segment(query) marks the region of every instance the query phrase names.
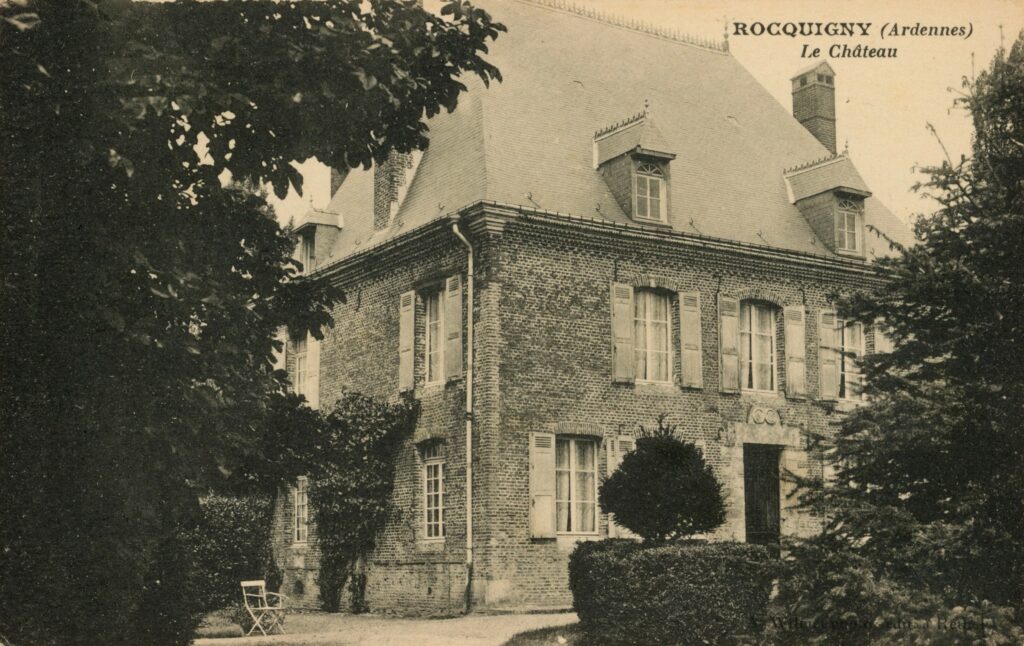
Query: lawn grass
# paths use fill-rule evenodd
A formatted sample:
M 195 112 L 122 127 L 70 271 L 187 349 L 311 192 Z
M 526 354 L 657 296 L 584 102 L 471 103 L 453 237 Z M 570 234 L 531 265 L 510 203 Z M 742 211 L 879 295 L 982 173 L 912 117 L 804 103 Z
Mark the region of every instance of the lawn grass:
M 196 631 L 196 638 L 239 637 L 244 635 L 243 631 L 237 620 L 238 613 L 236 608 L 227 608 L 222 610 L 217 611 L 206 614 Z
M 569 625 L 550 627 L 521 632 L 515 635 L 502 646 L 583 646 L 596 645 L 595 641 L 584 634 L 578 623 Z

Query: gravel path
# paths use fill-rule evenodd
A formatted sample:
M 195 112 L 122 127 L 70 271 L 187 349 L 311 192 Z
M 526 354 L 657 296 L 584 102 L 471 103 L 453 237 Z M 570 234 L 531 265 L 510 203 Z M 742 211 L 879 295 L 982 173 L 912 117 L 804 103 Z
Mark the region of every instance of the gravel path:
M 574 613 L 505 615 L 477 615 L 448 619 L 411 619 L 374 615 L 355 615 L 320 613 L 289 614 L 286 624 L 288 634 L 263 637 L 197 639 L 192 643 L 196 646 L 255 646 L 260 645 L 289 646 L 303 646 L 309 644 L 329 644 L 346 645 L 367 644 L 386 646 L 426 646 L 454 644 L 473 646 L 499 646 L 519 632 L 541 628 L 575 623 L 577 619 Z

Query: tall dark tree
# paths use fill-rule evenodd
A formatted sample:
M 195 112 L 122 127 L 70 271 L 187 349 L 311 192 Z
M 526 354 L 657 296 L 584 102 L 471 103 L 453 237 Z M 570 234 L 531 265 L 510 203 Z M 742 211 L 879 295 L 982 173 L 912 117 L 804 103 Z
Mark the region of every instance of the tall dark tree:
M 909 643 L 908 621 L 917 640 L 969 641 L 980 638 L 983 625 L 996 642 L 1019 643 L 1024 615 L 1024 419 L 1024 269 L 1020 248 L 1024 237 L 1024 35 L 976 79 L 965 79 L 961 104 L 974 120 L 972 157 L 926 169 L 929 179 L 918 188 L 938 200 L 938 211 L 916 222 L 917 245 L 878 263 L 890 278 L 883 290 L 849 297 L 841 305 L 851 318 L 881 327 L 895 343 L 894 352 L 868 357 L 864 366 L 870 403 L 847 416 L 830 451 L 836 476 L 806 499 L 829 516 L 824 535 L 795 546 L 791 570 L 779 589 L 778 608 L 802 636 L 858 643 Z M 820 620 L 812 631 L 806 623 Z
M 269 183 L 280 196 L 302 180 L 290 162 L 313 157 L 344 169 L 428 144 L 424 118 L 456 105 L 465 73 L 489 81 L 499 73 L 481 57 L 503 27 L 465 1 L 448 2 L 439 17 L 426 12 L 413 0 L 331 0 L 324 2 L 174 2 L 15 0 L 0 3 L 0 96 L 2 319 L 0 405 L 0 635 L 18 643 L 184 643 L 191 627 L 186 590 L 188 567 L 177 531 L 193 509 L 197 493 L 259 452 L 268 414 L 288 407 L 283 373 L 272 371 L 273 331 L 280 325 L 320 335 L 336 293 L 296 278 L 292 238 L 280 228 L 256 187 Z

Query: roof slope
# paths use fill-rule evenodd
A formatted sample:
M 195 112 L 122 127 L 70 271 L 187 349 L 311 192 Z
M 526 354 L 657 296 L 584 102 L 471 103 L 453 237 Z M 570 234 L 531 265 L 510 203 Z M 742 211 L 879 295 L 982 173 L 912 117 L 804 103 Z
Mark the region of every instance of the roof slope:
M 501 70 L 504 81 L 487 88 L 473 78 L 456 111 L 429 120 L 431 145 L 424 153 L 391 228 L 376 232 L 372 229 L 372 171 L 352 170 L 327 208 L 340 214 L 342 226 L 331 262 L 480 200 L 490 200 L 624 223 L 629 222 L 593 163 L 594 132 L 637 112 L 648 99 L 665 145 L 677 156 L 672 165 L 670 225 L 679 231 L 810 253 L 833 255 L 814 233 L 789 198 L 783 170 L 829 155 L 827 150 L 778 103 L 731 55 L 539 4 L 515 0 L 482 0 L 478 2 L 509 28 L 492 46 L 489 60 Z M 867 198 L 865 219 L 902 242 L 911 240 L 908 229 L 875 198 Z M 887 254 L 887 246 L 870 236 L 868 253 Z

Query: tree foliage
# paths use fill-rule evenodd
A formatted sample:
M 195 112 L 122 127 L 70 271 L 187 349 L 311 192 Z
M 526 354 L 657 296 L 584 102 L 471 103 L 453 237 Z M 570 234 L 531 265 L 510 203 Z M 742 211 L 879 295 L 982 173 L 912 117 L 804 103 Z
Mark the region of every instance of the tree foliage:
M 600 485 L 599 500 L 602 511 L 614 514 L 616 522 L 642 537 L 646 542 L 658 543 L 712 531 L 725 522 L 725 507 L 721 484 L 704 461 L 701 451 L 694 445 L 678 439 L 675 434 L 676 426 L 666 424 L 665 415 L 660 415 L 657 428 L 647 432 L 642 426 L 635 450 L 625 455 L 618 469 Z
M 870 403 L 846 417 L 829 451 L 837 476 L 810 494 L 805 501 L 830 515 L 823 535 L 795 546 L 790 572 L 780 588 L 778 611 L 808 621 L 859 617 L 864 623 L 845 631 L 811 630 L 801 636 L 824 640 L 845 638 L 849 643 L 966 642 L 981 638 L 983 626 L 994 643 L 1020 643 L 1024 606 L 1024 394 L 1024 362 L 1017 360 L 1024 340 L 1024 265 L 1020 261 L 1020 242 L 1024 238 L 1024 36 L 974 80 L 965 79 L 962 103 L 974 121 L 972 157 L 926 169 L 929 179 L 918 187 L 938 201 L 938 211 L 916 223 L 918 244 L 879 264 L 891 277 L 882 290 L 848 296 L 840 305 L 853 319 L 880 325 L 896 343 L 893 353 L 869 356 L 864 363 Z M 942 621 L 954 629 L 935 628 Z
M 459 74 L 501 78 L 482 56 L 503 27 L 465 1 L 449 2 L 440 16 L 428 15 L 411 0 L 299 2 L 173 2 L 19 0 L 0 3 L 0 99 L 2 318 L 0 398 L 0 634 L 19 643 L 181 643 L 189 638 L 186 547 L 175 537 L 192 523 L 197 493 L 259 456 L 270 410 L 287 415 L 284 374 L 272 371 L 273 331 L 281 325 L 319 336 L 339 295 L 321 283 L 297 280 L 292 237 L 279 226 L 257 187 L 269 183 L 279 195 L 302 180 L 289 162 L 314 156 L 340 169 L 427 144 L 424 117 L 454 106 L 463 87 Z M 167 607 L 183 617 L 155 619 Z

